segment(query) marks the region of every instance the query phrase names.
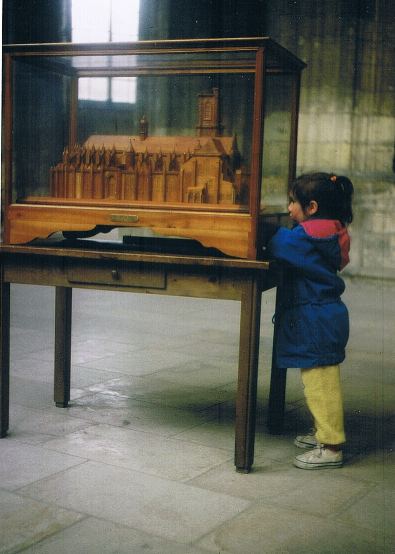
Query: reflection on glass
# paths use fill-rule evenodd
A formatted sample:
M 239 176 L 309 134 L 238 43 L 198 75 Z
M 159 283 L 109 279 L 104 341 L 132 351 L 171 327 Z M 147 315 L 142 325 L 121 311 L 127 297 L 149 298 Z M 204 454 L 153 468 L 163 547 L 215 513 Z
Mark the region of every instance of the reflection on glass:
M 78 83 L 79 89 L 78 95 L 79 99 L 84 100 L 100 101 L 104 101 L 108 100 L 109 93 L 108 88 L 109 84 L 107 78 L 80 78 Z
M 92 42 L 111 42 L 134 41 L 138 39 L 139 7 L 139 0 L 72 0 L 72 41 L 81 43 Z M 93 79 L 81 78 L 79 86 L 79 98 L 85 100 L 104 101 L 111 100 L 115 102 L 135 102 L 136 80 L 132 78 L 127 79 L 102 78 Z M 113 58 L 104 56 L 106 66 L 111 66 Z M 87 67 L 96 61 L 94 57 L 89 57 Z
M 136 99 L 136 93 L 137 81 L 135 77 L 119 77 L 108 79 L 109 78 L 92 77 L 80 77 L 78 83 L 78 98 L 81 100 L 86 100 L 100 102 L 110 101 L 114 103 L 135 103 Z
M 155 76 L 145 75 L 137 77 L 137 85 L 134 91 L 136 101 L 123 106 L 112 105 L 110 110 L 105 104 L 80 102 L 78 118 L 78 139 L 83 142 L 90 134 L 121 134 L 130 135 L 139 133 L 139 121 L 143 115 L 147 118 L 150 136 L 197 136 L 199 123 L 199 95 L 206 94 L 211 95 L 214 88 L 218 90 L 218 114 L 214 114 L 218 119 L 218 128 L 212 131 L 212 136 L 235 136 L 243 162 L 246 166 L 250 165 L 254 75 L 245 74 L 226 75 L 211 74 L 207 75 L 165 75 Z M 132 95 L 134 80 L 116 77 L 118 95 L 114 97 L 114 89 L 112 98 L 113 102 L 123 102 Z M 206 116 L 210 113 L 211 105 L 206 104 Z M 99 78 L 89 78 L 92 81 Z
M 262 190 L 261 204 L 264 211 L 281 211 L 286 209 L 287 203 L 287 194 L 289 174 L 289 159 L 291 135 L 291 115 L 292 81 L 289 75 L 268 75 L 265 84 L 265 115 L 262 174 Z
M 134 103 L 136 100 L 136 90 L 137 82 L 136 78 L 132 77 L 128 78 L 124 77 L 111 78 L 111 98 L 113 102 L 128 103 Z

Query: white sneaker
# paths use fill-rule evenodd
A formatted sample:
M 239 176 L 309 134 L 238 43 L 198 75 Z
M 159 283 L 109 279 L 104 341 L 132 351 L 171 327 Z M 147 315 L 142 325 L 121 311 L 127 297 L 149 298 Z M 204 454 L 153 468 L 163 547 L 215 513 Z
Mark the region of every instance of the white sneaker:
M 322 444 L 311 450 L 303 454 L 296 456 L 293 461 L 294 466 L 302 469 L 306 469 L 310 470 L 315 469 L 320 469 L 341 467 L 343 463 L 343 454 L 341 450 L 337 451 L 334 451 L 324 447 Z
M 297 447 L 305 449 L 309 449 L 317 447 L 319 444 L 315 436 L 315 432 L 313 429 L 312 431 L 305 435 L 299 435 L 295 438 L 294 443 Z

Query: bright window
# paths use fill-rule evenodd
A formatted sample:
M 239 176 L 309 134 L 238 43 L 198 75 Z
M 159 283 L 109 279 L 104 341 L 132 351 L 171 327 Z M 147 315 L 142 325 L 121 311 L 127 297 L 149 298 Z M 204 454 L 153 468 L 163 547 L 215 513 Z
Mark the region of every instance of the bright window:
M 137 85 L 135 77 L 115 77 L 111 79 L 111 97 L 113 102 L 135 103 L 136 99 L 136 85 Z
M 80 78 L 78 84 L 78 95 L 80 99 L 84 99 L 96 101 L 107 101 L 109 97 L 109 78 Z
M 139 6 L 139 0 L 72 0 L 72 41 L 78 43 L 101 42 L 117 42 L 134 41 L 138 39 Z M 136 77 L 118 77 L 116 78 L 79 78 L 79 98 L 85 100 L 136 103 Z

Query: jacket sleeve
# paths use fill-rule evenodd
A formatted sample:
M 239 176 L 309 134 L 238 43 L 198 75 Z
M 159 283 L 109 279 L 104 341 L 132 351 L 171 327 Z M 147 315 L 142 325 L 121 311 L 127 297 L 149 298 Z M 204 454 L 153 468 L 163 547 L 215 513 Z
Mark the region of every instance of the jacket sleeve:
M 302 228 L 298 226 L 292 230 L 282 227 L 277 232 L 270 240 L 267 247 L 267 254 L 271 257 L 299 269 L 305 269 L 308 260 L 312 250 L 312 244 L 305 238 L 305 234 Z
M 261 235 L 262 244 L 266 247 L 268 243 L 275 233 L 280 229 L 280 225 L 275 223 L 267 222 L 264 223 Z

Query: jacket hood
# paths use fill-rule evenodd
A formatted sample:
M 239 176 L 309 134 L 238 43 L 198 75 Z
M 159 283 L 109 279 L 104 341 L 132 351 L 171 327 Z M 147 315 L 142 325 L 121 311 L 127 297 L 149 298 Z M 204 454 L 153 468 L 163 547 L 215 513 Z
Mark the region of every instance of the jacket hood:
M 337 269 L 343 269 L 349 262 L 350 239 L 346 228 L 339 220 L 320 219 L 310 219 L 299 224 L 303 229 L 314 246 L 327 261 L 329 264 Z

